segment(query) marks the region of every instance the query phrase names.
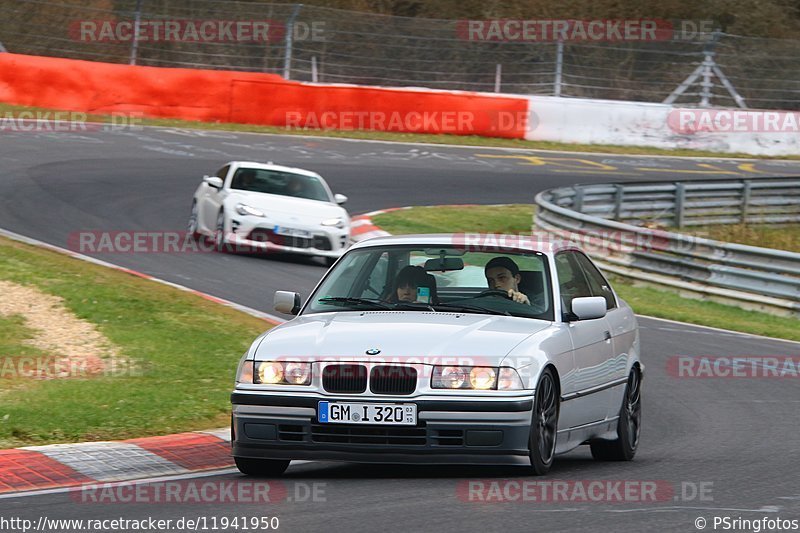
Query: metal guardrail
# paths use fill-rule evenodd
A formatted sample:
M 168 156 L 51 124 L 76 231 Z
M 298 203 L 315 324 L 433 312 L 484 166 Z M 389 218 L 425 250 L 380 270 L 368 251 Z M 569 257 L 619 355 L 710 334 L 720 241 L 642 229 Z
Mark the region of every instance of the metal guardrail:
M 605 271 L 650 283 L 668 286 L 716 300 L 782 315 L 800 316 L 800 253 L 729 243 L 668 231 L 663 228 L 739 223 L 781 223 L 800 222 L 800 178 L 765 178 L 735 181 L 647 183 L 579 185 L 548 190 L 537 195 L 533 227 L 584 245 Z

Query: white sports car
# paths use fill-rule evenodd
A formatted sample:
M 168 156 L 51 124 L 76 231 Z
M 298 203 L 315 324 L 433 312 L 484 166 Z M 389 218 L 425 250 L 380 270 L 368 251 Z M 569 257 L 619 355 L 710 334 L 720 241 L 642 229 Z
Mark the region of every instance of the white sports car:
M 340 194 L 332 194 L 327 184 L 319 174 L 306 170 L 270 164 L 235 161 L 225 165 L 213 176 L 205 176 L 194 194 L 188 228 L 193 236 L 212 236 L 219 250 L 278 251 L 323 257 L 330 266 L 350 244 L 350 217 L 342 206 L 348 198 Z
M 538 476 L 550 470 L 554 457 L 586 443 L 597 460 L 632 460 L 638 446 L 641 421 L 641 382 L 643 374 L 637 321 L 631 308 L 617 296 L 604 276 L 580 249 L 545 243 L 527 244 L 512 236 L 497 238 L 491 246 L 472 246 L 463 235 L 413 235 L 370 239 L 352 246 L 321 281 L 303 306 L 297 293 L 278 291 L 275 297 L 276 311 L 299 316 L 257 337 L 240 362 L 232 402 L 232 443 L 237 468 L 249 475 L 279 475 L 293 459 L 399 463 L 522 463 Z

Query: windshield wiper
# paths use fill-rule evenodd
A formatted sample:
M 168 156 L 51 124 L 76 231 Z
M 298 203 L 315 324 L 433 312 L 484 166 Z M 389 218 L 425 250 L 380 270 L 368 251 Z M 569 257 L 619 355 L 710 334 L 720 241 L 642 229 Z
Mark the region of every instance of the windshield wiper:
M 438 304 L 435 307 L 437 311 L 443 308 L 446 310 L 460 312 L 482 313 L 506 316 L 514 316 L 507 311 L 504 311 L 471 305 Z
M 384 309 L 389 310 L 393 308 L 387 304 L 378 301 L 366 299 L 350 297 L 327 297 L 316 300 L 320 303 L 327 304 L 349 304 L 366 305 L 378 309 Z

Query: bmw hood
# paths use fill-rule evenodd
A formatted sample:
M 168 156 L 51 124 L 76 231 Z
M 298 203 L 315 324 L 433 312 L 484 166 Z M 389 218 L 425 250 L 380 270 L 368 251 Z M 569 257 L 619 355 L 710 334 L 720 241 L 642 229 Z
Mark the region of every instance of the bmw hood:
M 550 326 L 550 322 L 523 318 L 489 315 L 407 311 L 368 311 L 364 312 L 332 312 L 302 316 L 275 328 L 263 338 L 255 353 L 255 358 L 259 360 L 288 357 L 315 360 L 323 359 L 428 363 L 433 364 L 455 364 L 454 358 L 470 358 L 470 364 L 497 365 L 516 346 L 528 337 Z
M 347 220 L 348 216 L 346 210 L 337 204 L 329 203 L 313 200 L 269 194 L 251 193 L 244 194 L 234 193 L 229 196 L 226 202 L 230 211 L 234 212 L 236 204 L 242 203 L 263 211 L 267 217 L 279 220 L 284 220 L 288 217 L 294 217 L 306 223 L 318 223 L 326 219 L 341 217 Z

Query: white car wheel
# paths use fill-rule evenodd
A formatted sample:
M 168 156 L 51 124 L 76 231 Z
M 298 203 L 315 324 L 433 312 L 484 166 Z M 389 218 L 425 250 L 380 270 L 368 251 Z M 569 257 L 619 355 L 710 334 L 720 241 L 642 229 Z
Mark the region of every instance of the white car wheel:
M 198 229 L 199 228 L 198 221 L 198 207 L 196 201 L 193 201 L 190 215 L 187 227 L 187 231 L 191 238 L 196 239 L 200 237 Z
M 225 216 L 223 211 L 220 211 L 217 218 L 214 238 L 217 251 L 224 252 L 226 251 L 227 240 L 225 234 Z

